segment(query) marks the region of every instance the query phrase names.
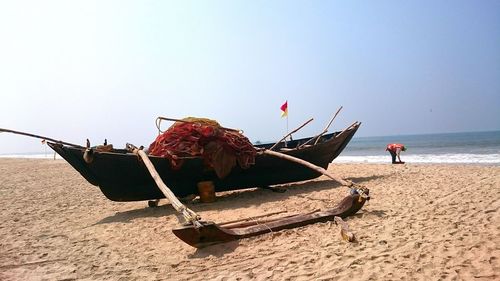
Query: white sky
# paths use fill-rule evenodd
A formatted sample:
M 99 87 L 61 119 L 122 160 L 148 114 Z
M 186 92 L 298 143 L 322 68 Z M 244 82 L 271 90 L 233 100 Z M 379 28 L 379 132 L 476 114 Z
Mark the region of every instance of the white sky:
M 332 127 L 339 131 L 356 120 L 364 123 L 357 136 L 389 135 L 490 130 L 500 130 L 500 1 L 405 1 L 349 1 L 156 1 L 0 1 L 0 127 L 29 132 L 81 144 L 89 137 L 95 146 L 106 138 L 117 147 L 123 147 L 126 142 L 148 146 L 156 136 L 154 121 L 157 116 L 180 118 L 188 116 L 206 117 L 218 120 L 223 126 L 241 128 L 252 141 L 270 141 L 278 139 L 286 132 L 286 121 L 280 117 L 279 107 L 287 99 L 289 104 L 289 127 L 293 130 L 312 116 L 316 120 L 299 132 L 296 137 L 317 134 L 341 105 L 345 107 Z M 0 154 L 43 151 L 39 141 L 0 133 Z

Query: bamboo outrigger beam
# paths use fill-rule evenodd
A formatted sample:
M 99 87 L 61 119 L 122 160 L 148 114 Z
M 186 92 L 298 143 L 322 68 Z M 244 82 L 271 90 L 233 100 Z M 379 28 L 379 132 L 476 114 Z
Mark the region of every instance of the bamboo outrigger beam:
M 0 133 L 3 132 L 15 134 L 22 135 L 26 136 L 40 139 L 45 140 L 52 142 L 70 146 L 78 148 L 86 148 L 82 146 L 75 144 L 62 141 L 53 139 L 48 137 L 37 135 L 29 133 L 23 132 L 7 129 L 0 128 Z
M 342 185 L 350 187 L 354 184 L 352 182 L 348 182 L 342 179 L 343 178 L 336 177 L 327 172 L 324 168 L 315 165 L 311 163 L 296 157 L 291 156 L 286 154 L 270 150 L 262 150 L 261 153 L 269 155 L 287 160 L 293 162 L 300 164 L 318 172 L 341 184 Z
M 203 226 L 200 221 L 200 216 L 193 211 L 188 208 L 179 201 L 175 195 L 165 184 L 156 170 L 153 164 L 145 152 L 131 144 L 127 144 L 127 149 L 131 152 L 139 156 L 143 161 L 151 175 L 158 187 L 169 201 L 174 208 L 176 210 L 183 215 L 187 222 L 191 223 L 195 228 L 199 228 Z
M 339 177 L 337 177 L 331 174 L 323 168 L 301 159 L 293 156 L 278 152 L 269 150 L 262 150 L 261 153 L 262 153 L 280 158 L 293 162 L 297 163 L 309 168 L 322 174 L 346 187 L 353 189 L 363 197 L 369 199 L 368 193 L 366 188 L 360 186 L 350 181 L 347 181 Z

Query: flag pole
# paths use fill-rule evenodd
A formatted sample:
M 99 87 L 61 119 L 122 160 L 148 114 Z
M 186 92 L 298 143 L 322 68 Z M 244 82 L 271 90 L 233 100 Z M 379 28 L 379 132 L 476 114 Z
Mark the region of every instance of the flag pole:
M 289 127 L 288 110 L 288 101 L 285 101 L 285 102 L 280 108 L 282 111 L 281 117 L 286 117 L 286 130 L 287 136 L 289 133 Z M 284 138 L 285 144 L 286 147 L 286 137 Z M 292 138 L 290 135 L 290 140 L 292 140 Z
M 288 117 L 288 113 L 286 117 L 287 120 L 286 124 L 287 122 L 286 126 L 287 124 L 287 135 L 289 132 L 289 126 Z M 290 140 L 292 140 L 291 134 L 290 136 Z
M 289 123 L 288 108 L 288 101 L 286 101 L 287 106 L 286 107 L 286 116 L 287 134 L 289 134 Z M 290 136 L 290 141 L 291 139 L 291 134 Z M 285 141 L 285 146 L 286 144 L 286 139 Z

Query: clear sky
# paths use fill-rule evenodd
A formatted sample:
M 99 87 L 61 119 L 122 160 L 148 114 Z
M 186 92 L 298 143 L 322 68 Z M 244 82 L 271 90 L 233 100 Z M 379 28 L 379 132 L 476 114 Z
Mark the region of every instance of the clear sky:
M 117 147 L 123 147 L 126 142 L 148 146 L 156 136 L 154 121 L 158 115 L 179 118 L 190 116 L 214 118 L 227 127 L 241 128 L 252 141 L 272 141 L 280 138 L 286 132 L 286 120 L 280 117 L 280 106 L 288 99 L 290 130 L 312 117 L 316 120 L 298 133 L 296 138 L 319 133 L 340 105 L 345 106 L 331 128 L 339 131 L 356 120 L 364 123 L 357 136 L 370 136 L 490 130 L 500 130 L 500 1 L 156 1 L 0 1 L 0 127 L 30 132 L 81 144 L 88 138 L 96 145 L 106 138 Z M 44 151 L 39 141 L 0 133 L 0 153 Z

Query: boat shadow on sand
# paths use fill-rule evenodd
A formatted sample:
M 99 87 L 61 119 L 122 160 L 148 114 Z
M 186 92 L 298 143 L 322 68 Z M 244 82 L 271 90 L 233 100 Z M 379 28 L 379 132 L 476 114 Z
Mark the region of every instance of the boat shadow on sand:
M 340 184 L 332 180 L 320 179 L 281 185 L 273 186 L 287 191 L 285 193 L 275 192 L 268 189 L 258 188 L 252 188 L 234 191 L 230 191 L 218 193 L 216 201 L 212 203 L 202 203 L 197 199 L 185 204 L 189 208 L 196 212 L 201 212 L 217 210 L 224 210 L 239 209 L 249 207 L 257 207 L 264 203 L 273 202 L 282 202 L 292 196 L 304 197 L 309 193 L 330 189 L 335 190 L 343 188 Z M 159 206 L 153 208 L 147 207 L 120 212 L 104 218 L 93 225 L 112 223 L 126 223 L 131 222 L 137 219 L 145 218 L 169 216 L 174 216 L 177 214 L 170 204 L 162 204 L 161 201 Z M 375 176 L 351 178 L 348 179 L 361 184 L 378 178 L 385 177 L 385 175 Z
M 298 196 L 302 197 L 309 193 L 330 189 L 336 192 L 344 192 L 339 189 L 343 188 L 340 184 L 332 180 L 320 179 L 313 180 L 282 185 L 276 187 L 285 188 L 286 192 L 282 193 L 274 192 L 268 189 L 254 188 L 235 191 L 223 192 L 217 195 L 217 200 L 212 203 L 201 203 L 198 201 L 186 204 L 189 208 L 196 212 L 201 212 L 215 210 L 227 210 L 238 209 L 248 207 L 257 207 L 262 204 L 269 202 L 281 202 L 291 196 Z M 121 223 L 127 223 L 137 219 L 145 218 L 171 216 L 173 217 L 178 213 L 168 204 L 163 204 L 154 208 L 145 207 L 117 213 L 107 217 L 94 224 Z M 221 257 L 234 251 L 240 244 L 239 239 L 225 243 L 213 245 L 203 248 L 198 248 L 187 256 L 190 259 L 202 259 L 210 256 Z M 380 178 L 386 177 L 386 175 L 379 175 L 375 176 L 352 178 L 348 179 L 361 184 Z M 384 216 L 385 212 L 376 211 L 370 215 Z M 359 214 L 354 215 L 359 217 Z

